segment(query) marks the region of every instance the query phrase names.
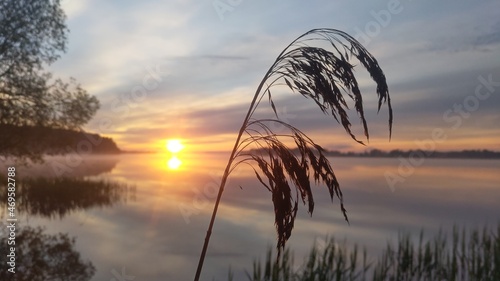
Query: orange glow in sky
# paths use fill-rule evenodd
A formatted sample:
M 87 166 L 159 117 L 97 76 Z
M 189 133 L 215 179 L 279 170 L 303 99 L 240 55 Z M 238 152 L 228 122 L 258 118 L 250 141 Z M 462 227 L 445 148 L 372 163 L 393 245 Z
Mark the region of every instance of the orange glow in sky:
M 184 147 L 184 146 L 179 139 L 169 139 L 171 140 L 167 140 L 166 147 L 169 152 L 173 153 L 177 153 L 181 151 Z

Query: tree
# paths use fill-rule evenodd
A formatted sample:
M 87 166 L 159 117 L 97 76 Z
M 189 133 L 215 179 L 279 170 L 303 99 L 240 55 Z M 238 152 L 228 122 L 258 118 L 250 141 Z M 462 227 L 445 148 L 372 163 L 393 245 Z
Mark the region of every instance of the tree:
M 64 233 L 52 234 L 46 234 L 44 228 L 27 226 L 20 227 L 16 225 L 16 235 L 15 246 L 9 246 L 5 241 L 0 244 L 0 250 L 2 254 L 0 258 L 0 280 L 33 281 L 44 281 L 48 280 L 59 281 L 65 281 L 69 280 L 80 281 L 90 281 L 95 273 L 95 268 L 91 261 L 82 259 L 80 253 L 75 250 L 75 239 Z M 4 224 L 0 222 L 0 227 L 6 231 L 10 229 Z M 14 255 L 15 259 L 14 263 L 10 264 L 11 258 L 7 255 Z M 15 273 L 7 271 L 15 265 Z M 11 252 L 11 247 L 15 247 L 15 252 Z
M 279 119 L 270 89 L 275 86 L 284 86 L 290 90 L 314 101 L 323 113 L 332 115 L 335 119 L 356 142 L 363 144 L 352 132 L 348 112 L 350 108 L 346 99 L 352 99 L 354 108 L 361 122 L 366 139 L 369 139 L 368 127 L 364 114 L 362 95 L 354 71 L 354 65 L 350 62 L 353 57 L 366 69 L 376 84 L 376 92 L 378 96 L 378 111 L 385 102 L 389 109 L 389 137 L 391 133 L 393 118 L 388 88 L 385 76 L 377 61 L 361 44 L 348 34 L 334 29 L 313 29 L 294 40 L 282 51 L 267 72 L 257 88 L 249 109 L 240 129 L 223 175 L 194 280 L 199 280 L 200 275 L 221 197 L 227 180 L 232 171 L 241 164 L 248 164 L 255 172 L 257 178 L 264 187 L 270 191 L 274 208 L 277 238 L 278 259 L 293 229 L 299 201 L 308 206 L 308 212 L 312 215 L 314 208 L 314 201 L 310 181 L 311 175 L 316 184 L 324 184 L 328 189 L 332 202 L 335 196 L 339 199 L 342 215 L 348 220 L 339 183 L 329 162 L 324 153 L 324 149 L 299 129 Z M 252 117 L 265 96 L 268 100 L 277 119 L 256 119 Z M 276 132 L 274 124 L 278 124 L 285 130 Z M 318 42 L 329 49 L 312 46 Z
M 44 71 L 43 67 L 56 61 L 66 49 L 68 29 L 65 24 L 65 15 L 60 6 L 60 0 L 0 0 L 0 125 L 31 126 L 76 129 L 88 122 L 99 108 L 99 102 L 96 97 L 89 95 L 73 78 L 68 82 L 64 82 L 60 79 L 53 79 L 51 74 Z M 9 134 L 5 131 L 1 134 Z
M 59 217 L 61 219 L 74 212 L 98 207 L 102 208 L 111 206 L 119 202 L 126 202 L 128 197 L 134 196 L 133 190 L 130 186 L 121 183 L 102 180 L 93 180 L 81 177 L 57 177 L 51 178 L 37 177 L 33 178 L 18 179 L 16 182 L 16 212 L 20 215 L 37 216 L 52 219 Z M 4 209 L 8 209 L 8 204 L 7 191 L 0 193 L 0 207 Z M 1 183 L 7 183 L 7 179 L 0 176 Z M 0 184 L 6 191 L 7 185 Z

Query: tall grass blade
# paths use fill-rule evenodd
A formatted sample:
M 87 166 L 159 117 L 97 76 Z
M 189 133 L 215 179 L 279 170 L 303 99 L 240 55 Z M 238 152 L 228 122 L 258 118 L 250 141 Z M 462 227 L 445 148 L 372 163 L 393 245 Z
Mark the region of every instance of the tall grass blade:
M 366 69 L 375 83 L 379 111 L 383 103 L 387 103 L 389 114 L 389 138 L 392 133 L 393 115 L 386 78 L 376 59 L 357 41 L 345 32 L 333 29 L 322 28 L 309 31 L 295 39 L 280 53 L 259 84 L 239 132 L 222 178 L 219 190 L 196 272 L 195 281 L 199 279 L 219 204 L 228 177 L 237 166 L 244 163 L 252 166 L 256 173 L 259 181 L 270 191 L 275 213 L 275 221 L 277 236 L 278 260 L 292 231 L 298 209 L 299 201 L 308 206 L 308 211 L 312 215 L 314 208 L 314 200 L 309 179 L 311 174 L 316 184 L 324 184 L 328 188 L 332 202 L 335 196 L 340 200 L 340 211 L 348 222 L 347 212 L 344 206 L 342 193 L 338 181 L 322 147 L 297 128 L 279 119 L 279 115 L 270 90 L 273 87 L 285 86 L 292 92 L 313 100 L 323 113 L 332 115 L 337 122 L 341 124 L 349 136 L 358 143 L 365 144 L 353 134 L 348 113 L 350 109 L 346 100 L 351 100 L 362 125 L 365 138 L 370 139 L 364 112 L 362 96 L 358 82 L 354 74 L 354 65 L 350 58 L 353 58 Z M 276 119 L 256 119 L 252 116 L 266 94 Z M 314 47 L 316 42 L 327 42 L 330 48 Z M 277 132 L 272 125 L 279 125 L 286 132 Z M 296 144 L 294 148 L 287 146 L 290 142 Z

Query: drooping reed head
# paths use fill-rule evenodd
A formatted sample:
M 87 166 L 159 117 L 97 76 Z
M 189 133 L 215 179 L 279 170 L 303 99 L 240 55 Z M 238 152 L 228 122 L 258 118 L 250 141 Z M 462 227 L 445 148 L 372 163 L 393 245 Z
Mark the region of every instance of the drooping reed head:
M 292 92 L 313 100 L 323 113 L 332 115 L 337 122 L 341 124 L 350 137 L 359 143 L 365 144 L 352 133 L 348 113 L 350 109 L 347 100 L 351 99 L 354 103 L 354 108 L 362 124 L 365 137 L 369 139 L 368 128 L 364 113 L 363 102 L 359 84 L 354 74 L 354 65 L 351 59 L 356 60 L 366 69 L 376 84 L 376 93 L 378 97 L 378 110 L 380 111 L 382 104 L 387 104 L 389 113 L 389 137 L 392 132 L 393 115 L 386 78 L 376 59 L 358 42 L 352 37 L 341 31 L 333 29 L 314 29 L 299 37 L 283 50 L 262 80 L 257 90 L 248 115 L 242 127 L 245 136 L 238 145 L 234 159 L 239 158 L 239 161 L 235 161 L 231 170 L 243 163 L 249 164 L 253 169 L 259 182 L 271 192 L 275 215 L 275 223 L 278 237 L 277 246 L 279 256 L 291 234 L 298 209 L 299 201 L 308 206 L 308 211 L 312 215 L 314 208 L 314 202 L 310 180 L 311 176 L 315 183 L 324 185 L 328 188 L 331 200 L 335 197 L 339 198 L 341 211 L 347 222 L 347 213 L 344 207 L 342 193 L 337 179 L 323 148 L 297 128 L 281 120 L 275 106 L 271 91 L 272 86 L 286 86 Z M 277 119 L 257 119 L 253 117 L 256 109 L 266 95 Z M 327 43 L 327 47 L 319 47 L 313 45 L 320 42 Z M 274 129 L 273 123 L 285 129 L 278 132 Z

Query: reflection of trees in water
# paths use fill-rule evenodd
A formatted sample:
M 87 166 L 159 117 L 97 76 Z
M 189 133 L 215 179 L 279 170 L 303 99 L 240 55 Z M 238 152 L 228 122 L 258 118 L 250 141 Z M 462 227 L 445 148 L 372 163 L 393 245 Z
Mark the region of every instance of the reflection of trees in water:
M 16 181 L 16 211 L 20 214 L 38 215 L 44 217 L 53 218 L 57 217 L 62 218 L 69 213 L 94 207 L 108 207 L 118 202 L 125 202 L 130 198 L 134 198 L 135 194 L 135 188 L 125 184 L 103 180 L 93 180 L 81 178 L 29 178 Z M 6 211 L 7 192 L 0 193 L 0 207 Z
M 28 227 L 16 228 L 16 243 L 15 247 L 16 263 L 15 274 L 8 272 L 9 266 L 6 259 L 9 247 L 6 243 L 0 243 L 0 251 L 2 254 L 0 257 L 0 280 L 33 281 L 66 281 L 70 280 L 77 281 L 83 281 L 90 280 L 95 273 L 95 268 L 90 261 L 84 261 L 81 257 L 79 252 L 74 250 L 75 238 L 71 238 L 66 234 L 60 233 L 55 235 L 51 235 L 44 233 L 44 229 L 40 227 L 35 228 L 27 226 Z M 0 223 L 0 226 L 5 232 L 6 226 Z
M 97 176 L 104 173 L 109 173 L 114 169 L 121 158 L 117 156 L 105 155 L 91 155 L 87 156 L 75 154 L 69 154 L 62 156 L 45 156 L 45 163 L 27 163 L 27 165 L 19 165 L 16 163 L 16 159 L 9 158 L 4 162 L 0 162 L 0 170 L 4 170 L 11 166 L 16 166 L 16 178 L 33 178 L 42 177 L 46 178 L 63 176 L 68 177 L 80 177 Z

